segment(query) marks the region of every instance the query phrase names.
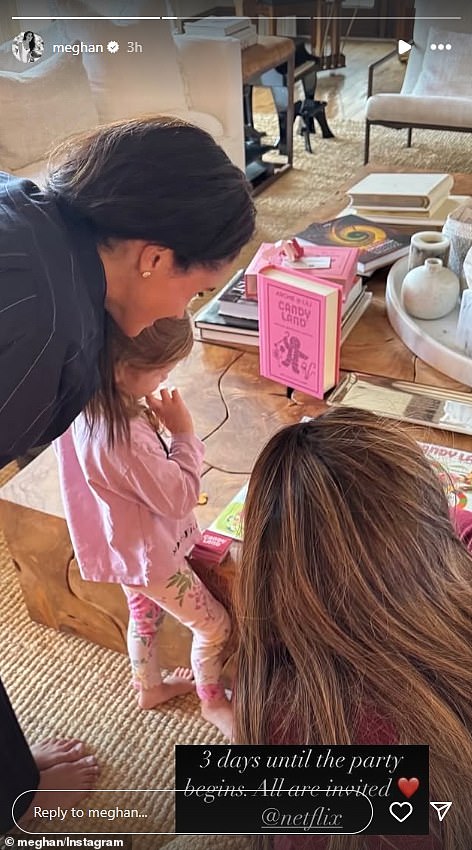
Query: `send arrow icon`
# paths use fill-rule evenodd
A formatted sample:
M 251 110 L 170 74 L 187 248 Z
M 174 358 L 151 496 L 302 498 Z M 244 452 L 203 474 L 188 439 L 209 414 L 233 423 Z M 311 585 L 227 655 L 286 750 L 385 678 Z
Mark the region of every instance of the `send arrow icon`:
M 431 802 L 430 805 L 436 810 L 439 820 L 442 821 L 448 812 L 453 802 Z

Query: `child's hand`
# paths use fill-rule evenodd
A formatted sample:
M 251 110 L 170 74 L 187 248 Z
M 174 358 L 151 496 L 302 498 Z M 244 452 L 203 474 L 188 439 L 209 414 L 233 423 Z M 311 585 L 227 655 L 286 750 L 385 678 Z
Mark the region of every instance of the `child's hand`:
M 164 388 L 160 390 L 160 399 L 153 396 L 145 397 L 150 408 L 155 411 L 161 421 L 171 434 L 177 433 L 182 434 L 194 434 L 194 426 L 191 414 L 180 395 L 179 391 L 175 389 L 170 392 Z

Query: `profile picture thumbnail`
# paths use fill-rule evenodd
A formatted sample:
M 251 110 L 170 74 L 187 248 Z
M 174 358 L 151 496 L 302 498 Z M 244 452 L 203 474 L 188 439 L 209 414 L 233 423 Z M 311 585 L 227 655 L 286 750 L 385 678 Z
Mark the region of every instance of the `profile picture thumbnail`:
M 33 32 L 28 30 L 15 37 L 12 43 L 12 50 L 13 54 L 17 60 L 23 63 L 33 63 L 40 59 L 44 51 L 44 42 L 41 36 Z

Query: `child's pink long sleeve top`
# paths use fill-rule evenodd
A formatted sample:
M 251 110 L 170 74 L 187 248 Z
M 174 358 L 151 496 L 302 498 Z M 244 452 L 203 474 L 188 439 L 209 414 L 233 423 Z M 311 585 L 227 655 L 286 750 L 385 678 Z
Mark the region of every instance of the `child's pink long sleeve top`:
M 130 443 L 119 442 L 111 451 L 108 447 L 105 428 L 101 424 L 91 437 L 83 413 L 64 434 L 55 441 L 64 506 L 75 554 L 83 579 L 145 586 L 162 563 L 181 561 L 201 535 L 193 511 L 198 499 L 204 446 L 197 437 L 188 434 L 172 435 L 168 456 L 160 440 L 144 417 L 135 417 L 130 424 Z

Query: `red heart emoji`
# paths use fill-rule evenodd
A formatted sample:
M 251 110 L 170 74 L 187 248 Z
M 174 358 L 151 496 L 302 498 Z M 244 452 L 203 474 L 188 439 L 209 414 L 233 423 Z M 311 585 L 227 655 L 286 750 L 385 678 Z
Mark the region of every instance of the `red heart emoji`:
M 398 780 L 398 787 L 401 792 L 405 797 L 409 799 L 415 794 L 419 787 L 420 783 L 418 779 L 414 777 L 409 779 L 403 777 Z

